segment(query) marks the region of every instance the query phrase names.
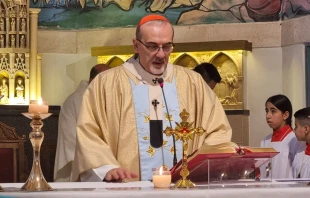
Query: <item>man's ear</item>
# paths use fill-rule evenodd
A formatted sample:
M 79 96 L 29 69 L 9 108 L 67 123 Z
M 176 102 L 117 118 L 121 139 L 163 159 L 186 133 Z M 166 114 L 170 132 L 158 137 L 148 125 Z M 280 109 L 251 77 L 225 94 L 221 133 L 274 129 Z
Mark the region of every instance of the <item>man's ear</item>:
M 134 37 L 133 41 L 133 45 L 136 53 L 138 53 L 138 46 L 137 41 Z

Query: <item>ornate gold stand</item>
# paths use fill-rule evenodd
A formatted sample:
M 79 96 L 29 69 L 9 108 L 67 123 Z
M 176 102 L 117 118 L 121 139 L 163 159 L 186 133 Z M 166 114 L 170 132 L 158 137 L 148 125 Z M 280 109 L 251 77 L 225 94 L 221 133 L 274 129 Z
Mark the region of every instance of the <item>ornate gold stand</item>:
M 184 108 L 180 115 L 182 121 L 180 124 L 176 122 L 176 126 L 177 125 L 175 129 L 170 128 L 172 127 L 167 127 L 164 131 L 164 133 L 168 136 L 175 135 L 176 142 L 179 138 L 182 142 L 183 153 L 182 162 L 182 169 L 179 174 L 183 177 L 181 179 L 177 181 L 174 187 L 176 188 L 180 187 L 181 188 L 188 188 L 195 187 L 195 184 L 188 179 L 186 178 L 188 177 L 190 173 L 187 167 L 187 158 L 188 140 L 193 140 L 194 136 L 194 134 L 196 134 L 200 136 L 204 133 L 206 132 L 202 127 L 194 128 L 193 127 L 193 122 L 189 123 L 187 120 L 189 116 L 189 114 Z
M 42 118 L 43 119 L 48 117 L 52 114 L 36 114 L 32 115 L 28 114 L 22 114 L 28 117 L 32 118 L 30 125 L 33 129 L 29 136 L 33 149 L 33 163 L 31 172 L 26 183 L 22 186 L 21 190 L 24 191 L 52 191 L 53 189 L 47 182 L 45 179 L 41 169 L 40 162 L 40 148 L 44 138 L 44 133 L 40 130 L 43 126 Z

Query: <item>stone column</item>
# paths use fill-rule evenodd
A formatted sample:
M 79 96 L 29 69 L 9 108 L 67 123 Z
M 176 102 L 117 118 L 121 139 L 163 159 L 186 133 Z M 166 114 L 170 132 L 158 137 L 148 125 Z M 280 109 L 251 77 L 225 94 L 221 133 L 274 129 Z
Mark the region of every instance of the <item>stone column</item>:
M 9 93 L 9 97 L 8 95 L 9 99 L 9 103 L 11 103 L 15 102 L 15 96 L 14 98 L 15 92 L 15 79 L 10 78 L 8 79 Z
M 14 78 L 9 78 L 9 96 L 8 96 L 10 101 L 8 102 L 12 103 L 15 102 L 14 98 L 15 100 L 14 94 L 15 96 L 15 76 L 11 76 Z M 10 68 L 12 69 L 14 68 L 15 58 L 15 53 L 9 53 Z
M 25 53 L 25 59 L 26 69 L 26 73 L 28 73 L 28 75 L 25 76 L 25 100 L 27 104 L 29 101 L 30 93 L 29 86 L 30 88 L 29 78 L 29 63 L 30 65 L 29 60 L 29 55 L 30 57 L 29 53 Z
M 41 95 L 41 87 L 42 79 L 41 81 L 42 73 L 42 56 L 41 54 L 37 54 L 37 78 L 36 82 L 37 86 L 36 85 L 37 90 L 36 92 L 37 98 L 43 97 Z
M 29 41 L 30 47 L 30 65 L 29 72 L 30 94 L 30 100 L 37 99 L 37 93 L 36 95 L 37 89 L 37 60 L 38 32 L 38 15 L 41 10 L 41 9 L 34 8 L 30 8 L 29 10 L 30 16 L 30 34 L 29 32 L 30 38 L 30 43 Z

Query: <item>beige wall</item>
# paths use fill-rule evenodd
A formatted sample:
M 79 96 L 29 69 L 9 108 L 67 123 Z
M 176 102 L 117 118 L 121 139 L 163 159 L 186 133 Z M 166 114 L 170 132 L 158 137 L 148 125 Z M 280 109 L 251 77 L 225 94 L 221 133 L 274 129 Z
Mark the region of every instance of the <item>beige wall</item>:
M 246 72 L 243 74 L 246 79 L 246 96 L 247 104 L 245 108 L 250 110 L 250 115 L 249 119 L 250 127 L 249 125 L 250 133 L 250 145 L 255 146 L 259 146 L 260 141 L 268 134 L 272 131 L 267 124 L 265 120 L 265 101 L 272 95 L 278 94 L 282 93 L 282 55 L 281 48 L 255 48 L 252 53 L 249 53 L 247 60 Z
M 88 80 L 91 67 L 96 64 L 96 58 L 92 57 L 88 54 L 43 54 L 42 59 L 42 98 L 47 101 L 48 101 L 50 105 L 62 105 L 67 96 L 71 94 L 77 87 L 81 80 Z
M 305 68 L 304 55 L 304 43 L 310 41 L 310 15 L 287 21 L 282 22 L 260 23 L 230 24 L 196 25 L 194 26 L 181 26 L 175 27 L 175 42 L 197 42 L 214 41 L 237 40 L 247 40 L 253 44 L 253 52 L 248 52 L 244 60 L 244 80 L 245 109 L 250 110 L 249 126 L 250 132 L 249 142 L 251 146 L 258 146 L 261 139 L 272 131 L 266 123 L 265 116 L 264 103 L 269 96 L 280 93 L 286 94 L 292 101 L 294 110 L 305 106 L 305 85 L 303 77 Z M 96 59 L 90 55 L 91 47 L 107 45 L 130 45 L 135 32 L 135 28 L 115 28 L 110 29 L 75 31 L 61 31 L 39 30 L 38 50 L 42 55 L 42 97 L 53 105 L 61 105 L 66 97 L 73 92 L 81 80 L 87 80 L 90 68 L 96 63 Z
M 282 48 L 283 76 L 282 83 L 283 81 L 283 94 L 288 95 L 291 100 L 293 107 L 294 112 L 306 106 L 306 99 L 305 101 L 306 96 L 305 75 L 305 47 L 302 43 L 301 44 L 288 46 Z

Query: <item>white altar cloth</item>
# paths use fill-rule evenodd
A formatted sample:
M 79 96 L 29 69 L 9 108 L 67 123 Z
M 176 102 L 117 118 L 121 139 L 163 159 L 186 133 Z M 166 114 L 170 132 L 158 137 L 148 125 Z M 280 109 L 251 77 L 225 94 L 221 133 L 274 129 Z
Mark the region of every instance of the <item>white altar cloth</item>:
M 154 189 L 152 182 L 140 182 L 118 183 L 90 182 L 52 183 L 54 182 L 49 183 L 54 190 L 54 191 L 29 192 L 19 191 L 23 184 L 21 183 L 4 183 L 0 184 L 4 188 L 5 192 L 0 192 L 0 197 L 15 197 L 48 198 L 77 198 L 81 197 L 90 198 L 94 198 L 98 197 L 103 198 L 107 197 L 118 198 L 132 197 L 163 198 L 178 198 L 182 197 L 191 198 L 198 198 L 202 197 L 207 198 L 240 198 L 244 197 L 249 198 L 291 198 L 295 197 L 302 198 L 310 198 L 310 186 L 306 186 L 308 182 L 302 181 L 297 181 L 277 182 L 273 182 L 243 182 L 224 184 L 226 183 L 212 184 L 209 185 L 205 184 L 198 184 L 197 187 L 190 189 L 176 189 L 172 187 L 165 189 Z

